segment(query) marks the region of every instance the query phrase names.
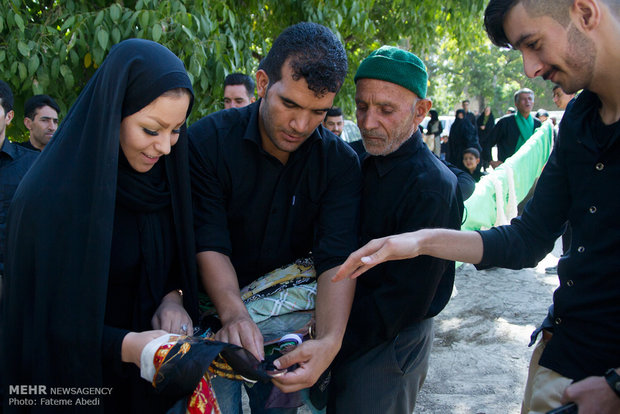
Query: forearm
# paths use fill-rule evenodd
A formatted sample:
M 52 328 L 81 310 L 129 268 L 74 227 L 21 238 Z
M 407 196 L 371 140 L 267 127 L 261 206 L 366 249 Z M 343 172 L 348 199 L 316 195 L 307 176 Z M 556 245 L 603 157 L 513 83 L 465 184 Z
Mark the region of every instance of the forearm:
M 241 299 L 239 286 L 235 270 L 229 258 L 225 255 L 221 253 L 212 251 L 205 251 L 197 254 L 198 267 L 202 283 L 205 290 L 210 299 L 213 303 L 223 323 L 241 313 L 248 313 Z
M 443 259 L 468 263 L 477 264 L 481 262 L 483 255 L 483 245 L 481 236 L 477 232 L 471 231 L 463 231 L 444 229 L 425 229 L 417 232 L 419 237 L 419 250 L 417 255 L 427 255 Z
M 329 341 L 335 348 L 336 353 L 341 345 L 352 304 L 355 290 L 355 280 L 346 280 L 336 283 L 332 283 L 331 280 L 336 273 L 339 267 L 335 267 L 322 273 L 318 279 L 317 288 L 316 308 L 315 312 L 316 322 L 316 339 L 324 339 Z

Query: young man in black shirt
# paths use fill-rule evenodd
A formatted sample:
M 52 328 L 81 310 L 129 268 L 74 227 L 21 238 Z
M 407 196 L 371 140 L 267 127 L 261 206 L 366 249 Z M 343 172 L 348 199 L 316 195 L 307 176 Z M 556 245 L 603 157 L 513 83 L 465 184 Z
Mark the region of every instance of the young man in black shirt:
M 513 268 L 532 267 L 550 251 L 568 219 L 573 229 L 570 251 L 560 259 L 558 267 L 559 286 L 554 295 L 553 323 L 537 346 L 533 356 L 523 408 L 524 413 L 546 412 L 570 401 L 577 403 L 580 414 L 620 412 L 620 257 L 620 193 L 617 189 L 620 178 L 620 104 L 620 56 L 617 46 L 620 36 L 620 9 L 616 1 L 608 0 L 492 0 L 485 11 L 485 24 L 491 40 L 499 46 L 511 46 L 523 54 L 525 74 L 532 78 L 539 76 L 557 83 L 569 94 L 585 89 L 568 109 L 560 125 L 560 137 L 540 178 L 534 195 L 521 216 L 513 219 L 511 225 L 478 232 L 464 232 L 431 229 L 375 240 L 352 255 L 341 268 L 336 280 L 350 275 L 355 276 L 383 261 L 427 255 L 477 264 L 479 268 L 498 266 Z
M 312 253 L 318 281 L 316 304 L 316 338 L 303 343 L 275 363 L 282 369 L 299 363 L 300 368 L 272 380 L 282 391 L 291 392 L 311 386 L 328 367 L 340 348 L 354 292 L 353 283 L 333 284 L 330 280 L 346 257 L 356 248 L 361 180 L 359 161 L 347 144 L 320 126 L 344 80 L 347 70 L 347 59 L 343 46 L 332 32 L 318 24 L 300 23 L 285 30 L 276 40 L 268 55 L 261 63 L 256 76 L 259 101 L 237 111 L 221 111 L 200 120 L 188 129 L 192 148 L 191 163 L 198 264 L 204 288 L 215 305 L 223 326 L 215 338 L 243 346 L 259 359 L 263 358 L 263 337 L 242 302 L 239 289 L 266 273 Z M 255 391 L 262 386 L 256 383 L 249 392 L 252 406 L 257 407 L 253 400 L 267 398 L 269 391 Z M 218 401 L 227 400 L 220 391 Z

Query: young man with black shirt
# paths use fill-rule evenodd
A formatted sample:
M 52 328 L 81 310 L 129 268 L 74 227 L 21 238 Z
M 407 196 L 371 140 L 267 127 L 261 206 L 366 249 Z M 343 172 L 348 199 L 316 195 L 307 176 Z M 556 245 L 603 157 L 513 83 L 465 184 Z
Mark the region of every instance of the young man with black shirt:
M 198 265 L 204 288 L 216 307 L 223 326 L 216 334 L 217 339 L 243 346 L 259 359 L 263 359 L 263 337 L 242 302 L 239 289 L 266 273 L 312 253 L 318 280 L 316 302 L 316 338 L 303 343 L 274 363 L 281 369 L 297 364 L 301 367 L 272 380 L 283 392 L 291 392 L 311 386 L 328 367 L 340 348 L 354 292 L 354 283 L 332 284 L 330 279 L 357 244 L 361 174 L 357 156 L 344 142 L 320 126 L 346 76 L 347 60 L 343 46 L 332 32 L 319 24 L 301 23 L 287 28 L 277 39 L 256 73 L 259 101 L 237 111 L 221 111 L 202 119 L 189 128 Z M 253 412 L 261 412 L 270 390 L 263 390 L 261 384 L 256 384 L 248 391 Z M 230 411 L 235 411 L 239 404 L 232 401 Z M 256 400 L 263 400 L 262 408 L 256 404 Z M 218 400 L 229 399 L 218 393 Z
M 534 353 L 522 413 L 543 413 L 571 401 L 577 403 L 580 414 L 599 413 L 612 414 L 620 412 L 620 257 L 620 194 L 617 190 L 620 174 L 620 57 L 617 45 L 620 40 L 620 8 L 615 0 L 492 0 L 485 11 L 485 24 L 491 40 L 499 46 L 510 46 L 522 53 L 526 76 L 533 78 L 539 76 L 557 83 L 569 94 L 585 89 L 568 109 L 560 124 L 560 138 L 541 176 L 533 198 L 526 207 L 522 216 L 513 219 L 511 225 L 478 232 L 464 232 L 428 229 L 372 241 L 349 258 L 335 279 L 354 276 L 383 261 L 427 255 L 477 264 L 480 269 L 495 266 L 514 268 L 532 267 L 550 251 L 568 219 L 573 229 L 570 252 L 561 258 L 558 267 L 559 287 L 554 294 L 554 324 L 539 343 Z

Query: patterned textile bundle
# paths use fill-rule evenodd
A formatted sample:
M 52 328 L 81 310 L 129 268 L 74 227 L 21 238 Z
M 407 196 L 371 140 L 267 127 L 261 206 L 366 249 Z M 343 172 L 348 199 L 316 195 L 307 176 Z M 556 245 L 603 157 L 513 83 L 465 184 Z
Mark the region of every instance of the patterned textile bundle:
M 221 414 L 211 384 L 211 376 L 218 375 L 227 378 L 252 382 L 260 381 L 269 382 L 271 378 L 266 372 L 264 365 L 245 349 L 231 344 L 216 341 L 211 339 L 168 334 L 149 342 L 142 351 L 141 358 L 141 376 L 151 383 L 158 392 L 180 399 L 167 413 L 172 414 L 188 413 L 193 414 Z

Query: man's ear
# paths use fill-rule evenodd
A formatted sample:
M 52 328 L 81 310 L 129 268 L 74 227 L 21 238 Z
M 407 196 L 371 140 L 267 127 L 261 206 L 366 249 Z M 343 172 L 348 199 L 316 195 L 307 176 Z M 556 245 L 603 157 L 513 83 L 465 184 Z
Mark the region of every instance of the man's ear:
M 32 126 L 33 120 L 27 117 L 24 117 L 24 121 L 23 119 L 24 124 L 29 131 L 31 130 Z
M 423 121 L 432 107 L 432 101 L 429 99 L 419 99 L 416 103 L 414 109 L 415 117 L 415 121 L 418 125 Z
M 601 17 L 601 6 L 597 0 L 575 0 L 570 9 L 570 15 L 571 19 L 578 29 L 583 32 L 588 32 L 598 27 Z
M 11 110 L 5 115 L 5 123 L 8 125 L 10 125 L 12 120 L 14 116 L 14 112 L 15 111 Z
M 269 80 L 268 76 L 265 71 L 261 69 L 257 71 L 256 76 L 257 93 L 260 98 L 264 98 L 266 95 L 267 90 L 269 85 Z

